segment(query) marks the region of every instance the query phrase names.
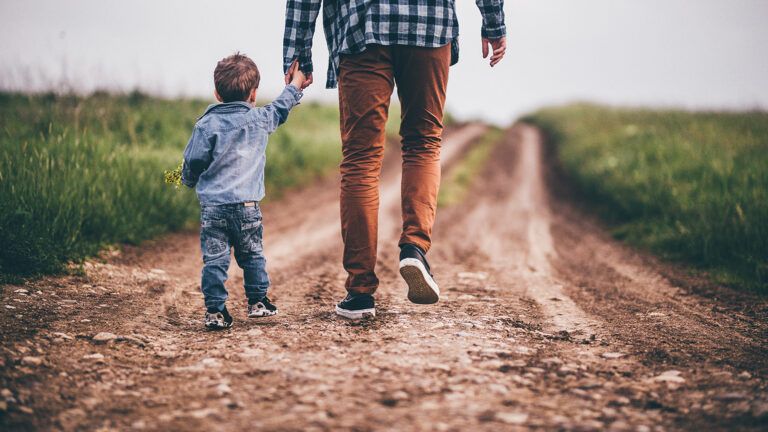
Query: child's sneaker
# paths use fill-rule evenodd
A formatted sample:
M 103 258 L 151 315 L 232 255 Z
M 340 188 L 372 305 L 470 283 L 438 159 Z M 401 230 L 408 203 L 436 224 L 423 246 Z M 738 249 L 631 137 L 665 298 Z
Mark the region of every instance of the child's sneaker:
M 205 328 L 213 330 L 225 329 L 230 328 L 233 324 L 233 319 L 226 308 L 226 307 L 221 311 L 214 309 L 210 309 L 206 311 L 205 318 Z
M 249 300 L 247 310 L 248 314 L 248 318 L 254 318 L 267 317 L 277 315 L 278 309 L 275 305 L 271 303 L 269 299 L 265 296 L 262 300 L 259 301 Z

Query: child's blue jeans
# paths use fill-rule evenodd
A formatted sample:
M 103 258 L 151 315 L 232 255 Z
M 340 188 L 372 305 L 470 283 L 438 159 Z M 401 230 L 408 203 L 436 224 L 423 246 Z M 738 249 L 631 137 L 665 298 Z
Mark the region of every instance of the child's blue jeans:
M 235 259 L 244 272 L 244 284 L 246 297 L 250 300 L 261 300 L 266 294 L 270 283 L 267 273 L 262 241 L 263 236 L 262 215 L 257 202 L 248 203 L 202 206 L 201 211 L 201 246 L 204 263 L 201 286 L 207 310 L 223 310 L 228 294 L 224 284 L 227 279 L 227 274 L 230 262 L 230 249 L 234 248 Z

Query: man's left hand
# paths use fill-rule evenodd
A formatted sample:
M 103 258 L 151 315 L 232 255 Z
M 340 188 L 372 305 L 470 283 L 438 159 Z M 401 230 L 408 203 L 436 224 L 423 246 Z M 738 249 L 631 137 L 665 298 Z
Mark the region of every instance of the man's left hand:
M 290 84 L 293 80 L 295 71 L 299 71 L 298 59 L 297 61 L 296 59 L 289 69 L 288 73 L 285 74 L 285 83 L 286 85 Z M 304 72 L 305 78 L 301 87 L 300 90 L 303 90 L 313 83 L 313 77 L 311 72 L 305 74 Z

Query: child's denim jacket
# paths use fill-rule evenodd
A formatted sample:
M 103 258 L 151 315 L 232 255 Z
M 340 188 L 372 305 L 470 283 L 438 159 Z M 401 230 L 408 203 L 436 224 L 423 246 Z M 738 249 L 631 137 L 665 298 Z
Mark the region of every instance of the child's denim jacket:
M 299 103 L 302 93 L 294 85 L 288 85 L 273 102 L 263 107 L 254 107 L 246 102 L 233 102 L 210 105 L 199 119 L 184 152 L 182 175 L 182 183 L 190 187 L 195 187 L 201 206 L 238 203 L 252 201 L 260 201 L 265 195 L 264 181 L 265 153 L 269 135 L 280 125 L 286 121 L 290 110 Z

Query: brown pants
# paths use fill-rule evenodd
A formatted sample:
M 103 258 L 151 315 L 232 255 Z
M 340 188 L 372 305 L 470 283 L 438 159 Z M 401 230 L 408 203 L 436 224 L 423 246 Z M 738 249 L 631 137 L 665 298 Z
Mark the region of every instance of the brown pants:
M 348 274 L 346 282 L 347 291 L 355 293 L 373 293 L 379 285 L 374 269 L 376 264 L 379 199 L 379 180 L 385 140 L 385 125 L 391 96 L 396 82 L 401 107 L 402 179 L 401 189 L 403 229 L 399 244 L 414 244 L 426 252 L 430 248 L 432 227 L 435 219 L 437 197 L 440 179 L 440 154 L 443 113 L 451 54 L 450 45 L 437 48 L 369 45 L 363 53 L 340 56 L 339 93 L 343 160 L 340 166 L 341 176 L 341 226 L 344 245 L 343 265 Z

